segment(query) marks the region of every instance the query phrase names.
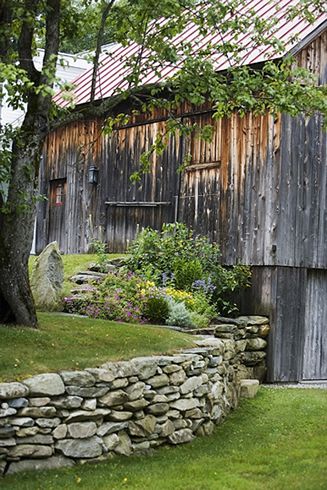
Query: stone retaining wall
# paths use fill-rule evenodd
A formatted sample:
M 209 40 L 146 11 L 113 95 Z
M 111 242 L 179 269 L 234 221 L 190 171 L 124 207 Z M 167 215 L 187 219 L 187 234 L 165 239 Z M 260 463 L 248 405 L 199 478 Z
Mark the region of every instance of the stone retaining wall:
M 45 469 L 71 465 L 88 460 L 101 460 L 116 454 L 129 455 L 136 452 L 145 451 L 167 443 L 174 445 L 191 441 L 197 435 L 211 434 L 214 424 L 218 424 L 239 401 L 243 349 L 233 335 L 229 338 L 219 339 L 211 335 L 193 337 L 198 347 L 174 355 L 137 358 L 127 361 L 107 363 L 98 368 L 37 375 L 24 381 L 0 384 L 0 474 L 9 474 L 30 469 Z

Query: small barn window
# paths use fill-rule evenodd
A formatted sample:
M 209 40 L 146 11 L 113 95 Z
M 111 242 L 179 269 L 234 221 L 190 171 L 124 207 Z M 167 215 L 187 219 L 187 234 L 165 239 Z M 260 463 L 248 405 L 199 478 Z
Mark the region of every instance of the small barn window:
M 54 206 L 63 206 L 65 202 L 66 186 L 66 179 L 57 179 L 50 182 L 50 184 L 51 204 Z

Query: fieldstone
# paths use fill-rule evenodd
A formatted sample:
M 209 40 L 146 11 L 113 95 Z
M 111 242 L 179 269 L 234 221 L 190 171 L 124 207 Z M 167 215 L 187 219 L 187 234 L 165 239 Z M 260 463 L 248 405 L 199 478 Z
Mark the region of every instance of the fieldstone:
M 66 458 L 62 456 L 53 456 L 49 458 L 44 460 L 31 460 L 27 459 L 20 461 L 11 463 L 7 472 L 8 475 L 13 474 L 20 472 L 31 471 L 40 471 L 59 468 L 64 467 L 71 467 L 75 464 L 73 460 Z
M 22 438 L 33 436 L 38 433 L 40 432 L 40 428 L 33 426 L 34 427 L 29 427 L 18 429 L 16 431 L 16 436 Z
M 17 444 L 32 444 L 49 445 L 53 443 L 54 441 L 52 436 L 50 435 L 37 434 L 30 437 L 28 437 L 17 439 Z
M 141 410 L 145 408 L 151 403 L 144 399 L 139 399 L 134 401 L 128 402 L 124 404 L 124 408 L 130 411 L 136 411 Z
M 121 390 L 117 390 L 115 391 L 111 391 L 107 394 L 99 399 L 99 403 L 102 405 L 110 407 L 120 405 L 128 401 L 129 397 L 127 393 L 125 391 Z
M 17 414 L 17 410 L 13 408 L 6 408 L 4 409 L 0 409 L 0 418 L 4 418 L 9 417 L 13 415 Z
M 133 366 L 134 370 L 134 374 L 138 376 L 140 380 L 146 380 L 149 378 L 153 377 L 156 373 L 158 368 L 157 363 L 154 357 L 138 357 L 140 358 L 133 359 L 131 362 Z
M 173 423 L 176 431 L 177 430 L 184 428 L 187 428 L 187 421 L 184 419 L 176 419 L 178 420 L 174 420 Z
M 54 396 L 63 394 L 65 391 L 65 387 L 63 382 L 61 378 L 58 374 L 54 373 L 50 373 L 46 374 L 40 374 L 26 380 L 24 380 L 24 384 L 29 388 L 30 395 L 37 395 Z
M 267 324 L 269 323 L 269 319 L 266 317 L 254 315 L 250 316 L 241 316 L 237 318 L 237 320 L 243 323 L 250 325 L 262 325 Z
M 171 435 L 168 438 L 169 442 L 175 445 L 178 444 L 189 442 L 194 438 L 193 434 L 191 429 L 182 429 L 177 431 L 176 431 Z
M 175 427 L 172 421 L 168 420 L 164 423 L 164 424 L 160 426 L 160 432 L 159 432 L 161 437 L 167 437 L 172 434 L 175 430 Z
M 16 382 L 12 382 L 10 383 L 0 383 L 0 399 L 8 399 L 24 397 L 29 394 L 29 390 L 24 384 Z
M 217 382 L 213 384 L 210 389 L 210 398 L 216 400 L 218 400 L 221 395 L 222 395 L 224 387 L 224 384 L 220 382 Z
M 153 397 L 152 402 L 155 403 L 164 403 L 168 402 L 168 399 L 166 395 L 161 394 L 157 394 Z M 172 393 L 175 395 L 176 395 L 176 393 Z
M 103 442 L 105 446 L 107 451 L 111 451 L 119 444 L 120 440 L 118 435 L 114 433 L 103 437 Z
M 38 309 L 48 311 L 56 310 L 61 299 L 62 286 L 64 277 L 64 268 L 58 245 L 56 242 L 52 242 L 46 246 L 46 247 L 36 259 L 33 266 L 30 283 L 35 303 Z
M 118 433 L 119 441 L 115 448 L 114 447 L 114 452 L 118 454 L 128 456 L 132 454 L 132 445 L 131 440 L 126 432 L 122 432 Z
M 199 408 L 195 408 L 190 410 L 189 410 L 185 412 L 185 417 L 193 419 L 199 419 L 203 417 L 203 413 Z
M 64 396 L 54 399 L 51 400 L 51 404 L 58 408 L 65 409 L 71 409 L 80 408 L 82 404 L 83 400 L 83 398 L 78 396 Z
M 71 437 L 75 439 L 80 439 L 89 438 L 96 434 L 97 430 L 97 426 L 95 422 L 91 421 L 92 422 L 80 422 L 72 423 L 67 426 L 68 430 L 68 437 Z
M 135 375 L 134 368 L 134 367 L 131 362 L 132 361 L 122 361 L 118 362 L 108 362 L 102 365 L 101 368 L 106 370 L 110 373 L 111 372 L 113 376 L 112 380 L 118 378 L 123 378 Z M 91 372 L 90 370 L 87 371 Z
M 24 408 L 28 406 L 29 402 L 26 398 L 18 398 L 16 399 L 12 399 L 8 401 L 9 408 L 10 407 L 15 409 L 19 409 Z
M 152 405 L 150 405 L 147 409 L 147 410 L 150 414 L 157 415 L 161 415 L 167 413 L 169 409 L 170 408 L 168 403 L 156 403 Z
M 166 395 L 167 400 L 168 402 L 176 400 L 180 398 L 181 396 L 181 394 L 177 392 L 178 393 L 173 393 Z
M 208 384 L 204 384 L 200 386 L 195 390 L 194 389 L 194 394 L 195 396 L 200 398 L 205 395 L 208 394 L 209 390 L 209 386 Z
M 169 384 L 169 377 L 165 374 L 161 374 L 148 379 L 147 382 L 150 385 L 154 388 L 158 388 Z
M 61 422 L 60 418 L 56 417 L 57 418 L 38 418 L 35 420 L 36 424 L 37 425 L 42 428 L 53 428 L 58 426 Z
M 249 342 L 245 339 L 243 340 L 239 340 L 235 342 L 235 348 L 237 353 L 242 352 L 244 352 L 247 346 L 247 342 Z
M 256 395 L 258 391 L 259 387 L 259 381 L 254 379 L 242 379 L 240 383 L 241 389 L 240 396 L 244 398 L 254 398 Z
M 128 411 L 120 411 L 112 410 L 109 416 L 107 417 L 111 420 L 120 422 L 121 421 L 125 421 L 129 419 L 133 416 L 133 413 Z
M 172 419 L 177 419 L 181 417 L 181 415 L 179 411 L 174 409 L 172 409 L 168 411 L 166 415 L 168 415 L 166 416 Z
M 171 403 L 171 408 L 176 409 L 181 411 L 185 411 L 190 410 L 199 406 L 199 402 L 197 399 L 191 398 L 185 399 L 187 398 L 182 398 L 178 400 Z
M 84 371 L 86 371 L 92 374 L 93 377 L 95 378 L 96 382 L 111 382 L 116 379 L 115 378 L 115 374 L 111 371 L 101 368 L 89 368 Z
M 254 325 L 250 325 L 246 327 L 245 328 L 246 333 L 255 334 L 257 334 L 259 330 L 259 327 Z
M 73 385 L 78 386 L 89 387 L 94 385 L 96 381 L 95 377 L 89 372 L 85 371 L 61 371 L 60 374 L 66 386 L 67 385 Z
M 37 418 L 41 417 L 48 418 L 54 417 L 56 415 L 57 411 L 55 407 L 27 407 L 20 410 L 20 415 L 33 418 Z
M 172 374 L 172 373 L 180 371 L 182 368 L 182 367 L 176 364 L 172 364 L 167 366 L 166 365 L 163 369 L 163 372 L 167 374 Z
M 152 415 L 146 415 L 144 418 L 139 420 L 130 422 L 129 425 L 129 431 L 132 436 L 143 437 L 149 436 L 154 433 L 155 428 L 156 424 L 156 419 L 157 418 Z
M 264 349 L 267 347 L 267 341 L 261 338 L 253 338 L 247 340 L 246 350 L 251 351 L 263 350 Z
M 132 445 L 133 451 L 137 452 L 146 451 L 150 448 L 150 441 L 142 441 L 144 442 L 137 443 L 133 443 Z
M 96 458 L 102 454 L 102 449 L 101 440 L 96 436 L 86 439 L 66 439 L 58 441 L 55 445 L 56 450 L 62 453 L 66 456 L 74 458 Z
M 97 400 L 95 399 L 88 399 L 83 402 L 82 407 L 83 410 L 87 410 L 94 411 L 96 408 L 97 404 Z
M 61 424 L 55 428 L 52 434 L 55 439 L 57 439 L 57 440 L 66 438 L 68 428 L 66 424 Z
M 139 398 L 143 395 L 146 386 L 144 382 L 140 381 L 141 382 L 137 382 L 129 386 L 125 389 L 125 391 L 129 396 L 129 400 L 132 401 L 133 401 Z
M 47 458 L 53 455 L 53 449 L 49 446 L 45 445 L 29 444 L 19 444 L 11 449 L 8 454 L 9 457 L 14 458 L 28 457 L 31 458 Z
M 11 437 L 15 435 L 15 430 L 12 426 L 8 425 L 9 426 L 0 427 L 0 439 L 7 438 Z
M 0 476 L 4 474 L 7 464 L 6 461 L 0 461 Z
M 207 436 L 211 435 L 214 429 L 215 425 L 213 422 L 209 421 L 200 426 L 196 432 L 196 435 L 201 436 Z
M 179 385 L 183 384 L 186 378 L 186 374 L 184 370 L 182 369 L 179 371 L 177 371 L 171 374 L 170 377 L 170 381 L 172 385 Z
M 128 426 L 128 422 L 115 423 L 113 422 L 106 422 L 100 426 L 97 430 L 97 435 L 101 437 L 112 434 L 113 433 L 118 432 L 127 428 Z
M 51 400 L 49 397 L 38 397 L 34 398 L 30 398 L 29 401 L 29 405 L 32 407 L 41 407 L 45 406 L 49 404 Z
M 0 440 L 0 447 L 7 447 L 16 446 L 16 441 L 14 437 L 7 437 L 9 438 L 1 439 Z
M 127 387 L 129 384 L 129 382 L 127 378 L 118 378 L 114 380 L 113 380 L 111 384 L 111 389 L 117 389 Z
M 85 271 L 70 277 L 70 281 L 75 283 L 76 284 L 83 284 L 88 283 L 99 282 L 101 281 L 103 276 L 98 273 L 89 273 Z
M 65 421 L 65 423 L 79 422 L 84 421 L 94 421 L 102 418 L 109 415 L 112 411 L 108 409 L 95 409 L 97 410 L 91 412 L 89 411 L 78 410 L 73 412 L 69 415 Z
M 267 323 L 266 325 L 260 325 L 259 328 L 258 335 L 261 337 L 267 337 L 270 331 L 270 327 Z
M 85 387 L 75 386 L 71 385 L 66 387 L 66 391 L 68 395 L 72 395 L 81 397 L 86 398 L 95 398 L 104 396 L 109 391 L 109 387 L 96 387 L 98 386 L 90 387 Z
M 203 382 L 203 380 L 201 376 L 197 377 L 198 376 L 193 376 L 188 379 L 180 386 L 180 390 L 181 394 L 185 394 L 184 395 L 193 391 L 200 386 Z
M 243 361 L 246 366 L 254 366 L 262 361 L 266 356 L 266 352 L 262 351 L 247 351 L 242 354 L 243 358 Z

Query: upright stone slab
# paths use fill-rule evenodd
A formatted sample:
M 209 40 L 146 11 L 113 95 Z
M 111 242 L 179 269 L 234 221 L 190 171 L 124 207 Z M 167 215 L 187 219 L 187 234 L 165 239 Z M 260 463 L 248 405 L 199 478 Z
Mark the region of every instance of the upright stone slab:
M 64 270 L 62 258 L 58 246 L 57 242 L 52 242 L 47 246 L 36 260 L 33 267 L 31 278 L 31 286 L 34 299 L 37 308 L 41 310 L 51 311 L 57 309 L 60 299 L 64 275 Z

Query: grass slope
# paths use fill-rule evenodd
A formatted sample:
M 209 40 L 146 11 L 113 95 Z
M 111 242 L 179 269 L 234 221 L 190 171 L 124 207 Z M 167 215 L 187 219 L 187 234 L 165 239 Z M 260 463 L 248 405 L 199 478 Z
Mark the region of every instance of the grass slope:
M 261 388 L 258 397 L 253 400 L 243 400 L 239 409 L 230 415 L 223 425 L 218 426 L 212 436 L 194 440 L 191 444 L 178 447 L 167 447 L 158 449 L 150 456 L 136 456 L 129 458 L 117 457 L 109 462 L 79 466 L 73 468 L 6 477 L 0 483 L 2 489 L 34 490 L 39 489 L 56 490 L 87 489 L 98 490 L 262 490 L 315 490 L 327 488 L 327 390 L 301 389 L 277 389 Z
M 68 316 L 56 313 L 39 313 L 39 330 L 0 326 L 1 347 L 0 352 L 0 381 L 17 380 L 38 373 L 67 369 L 78 369 L 97 366 L 109 360 L 127 359 L 136 356 L 163 353 L 192 346 L 192 337 L 188 335 L 166 329 L 150 326 L 136 325 L 86 318 Z

